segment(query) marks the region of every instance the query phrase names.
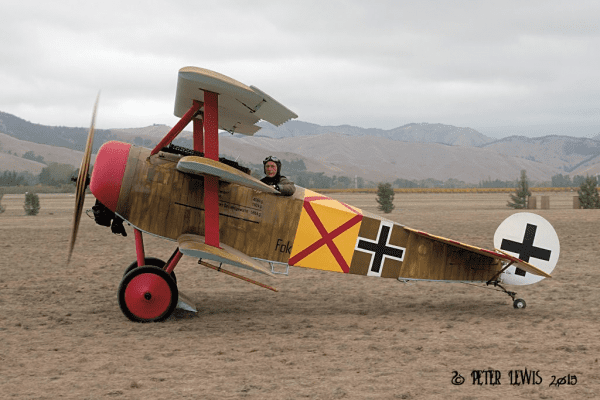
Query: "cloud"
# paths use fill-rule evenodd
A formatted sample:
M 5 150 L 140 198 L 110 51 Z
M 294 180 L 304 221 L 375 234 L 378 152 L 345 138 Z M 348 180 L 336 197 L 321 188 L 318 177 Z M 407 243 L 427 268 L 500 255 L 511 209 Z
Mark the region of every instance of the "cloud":
M 327 125 L 351 124 L 366 127 L 391 128 L 410 122 L 436 122 L 477 128 L 553 124 L 596 126 L 600 133 L 600 85 L 595 68 L 600 62 L 595 50 L 600 46 L 599 6 L 581 2 L 489 2 L 301 1 L 223 1 L 205 4 L 192 1 L 70 2 L 3 2 L 0 11 L 7 21 L 0 28 L 0 55 L 4 61 L 0 67 L 0 109 L 34 122 L 56 125 L 87 126 L 96 92 L 102 90 L 98 127 L 135 127 L 158 123 L 174 124 L 173 105 L 178 68 L 193 65 L 214 70 L 264 90 L 300 115 L 300 120 Z

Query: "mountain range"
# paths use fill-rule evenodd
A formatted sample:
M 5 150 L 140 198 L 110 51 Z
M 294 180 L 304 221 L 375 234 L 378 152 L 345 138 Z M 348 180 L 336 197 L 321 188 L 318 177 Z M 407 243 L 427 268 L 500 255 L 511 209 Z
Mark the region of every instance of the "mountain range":
M 432 178 L 439 180 L 455 179 L 474 184 L 486 179 L 516 180 L 524 168 L 532 181 L 549 181 L 555 174 L 584 175 L 600 175 L 600 134 L 590 138 L 551 135 L 534 138 L 512 136 L 498 140 L 488 137 L 473 129 L 440 124 L 414 123 L 389 130 L 361 128 L 347 125 L 335 126 L 323 126 L 301 121 L 290 121 L 277 128 L 261 120 L 261 129 L 255 136 L 233 135 L 223 132 L 219 135 L 221 153 L 243 164 L 260 164 L 266 155 L 274 155 L 285 160 L 303 160 L 308 171 L 340 176 L 358 177 L 375 182 L 394 180 L 400 178 L 411 180 Z M 50 162 L 59 162 L 79 166 L 87 134 L 88 128 L 53 127 L 36 124 L 0 111 L 0 170 L 28 171 L 35 175 Z M 152 125 L 145 128 L 96 130 L 94 152 L 107 140 L 119 140 L 152 148 L 171 128 L 164 125 Z M 191 147 L 193 133 L 184 130 L 174 143 Z M 43 158 L 43 162 L 22 158 L 28 150 Z

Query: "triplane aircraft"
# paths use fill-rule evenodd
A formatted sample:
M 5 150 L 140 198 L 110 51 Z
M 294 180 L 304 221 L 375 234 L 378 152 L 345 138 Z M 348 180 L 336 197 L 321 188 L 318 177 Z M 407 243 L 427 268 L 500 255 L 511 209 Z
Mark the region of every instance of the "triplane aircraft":
M 499 287 L 512 298 L 515 309 L 525 307 L 525 302 L 504 288 L 503 284 L 524 285 L 548 278 L 558 259 L 559 243 L 553 227 L 537 214 L 523 213 L 514 214 L 501 225 L 494 238 L 496 250 L 487 250 L 413 229 L 301 187 L 291 197 L 280 196 L 276 189 L 261 182 L 235 163 L 219 158 L 218 130 L 252 135 L 261 128 L 255 125 L 261 119 L 278 126 L 298 116 L 262 91 L 215 72 L 195 67 L 186 67 L 179 70 L 174 114 L 181 119 L 153 150 L 111 140 L 98 150 L 91 180 L 88 176 L 91 156 L 97 102 L 77 183 L 76 204 L 68 258 L 71 259 L 82 212 L 86 183 L 97 200 L 96 222 L 105 225 L 123 220 L 134 228 L 136 259 L 126 270 L 118 289 L 118 302 L 123 313 L 133 321 L 145 322 L 165 320 L 180 303 L 174 269 L 183 255 L 198 258 L 200 264 L 219 270 L 225 264 L 273 276 L 273 263 L 383 278 L 456 282 L 478 282 Z M 143 241 L 144 233 L 174 241 L 177 247 L 167 262 L 146 256 Z M 193 150 L 171 145 L 172 140 L 193 120 Z

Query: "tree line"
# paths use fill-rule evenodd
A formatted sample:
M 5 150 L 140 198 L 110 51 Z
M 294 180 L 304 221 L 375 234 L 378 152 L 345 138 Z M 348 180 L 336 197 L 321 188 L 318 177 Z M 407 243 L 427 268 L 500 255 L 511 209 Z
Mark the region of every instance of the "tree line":
M 577 179 L 580 176 L 577 176 L 573 179 L 579 182 L 578 196 L 580 208 L 589 209 L 600 209 L 600 195 L 598 191 L 598 180 L 596 176 L 581 177 L 581 180 Z M 522 170 L 520 179 L 517 182 L 514 194 L 510 194 L 510 199 L 507 203 L 507 206 L 517 209 L 527 209 L 529 200 L 532 194 L 529 188 L 529 181 L 527 177 L 526 170 Z M 557 176 L 557 182 L 563 182 L 558 179 L 564 179 L 565 186 L 561 187 L 570 187 L 573 185 L 567 185 L 568 182 L 573 183 L 567 175 L 568 180 L 559 173 Z
M 352 188 L 376 188 L 379 182 L 375 182 L 359 177 L 352 177 L 340 175 L 327 176 L 324 172 L 308 172 L 303 159 L 289 161 L 282 160 L 282 173 L 293 181 L 299 186 L 318 189 L 331 188 L 341 189 Z M 28 172 L 0 171 L 0 186 L 20 186 L 41 184 L 51 186 L 61 186 L 71 182 L 71 178 L 77 174 L 78 169 L 69 164 L 56 163 L 52 162 L 48 163 L 40 156 L 31 151 L 27 151 L 21 157 L 47 164 L 37 176 Z M 476 185 L 452 178 L 445 180 L 439 180 L 431 178 L 419 180 L 399 178 L 390 183 L 392 188 L 470 188 L 474 187 L 485 188 L 514 188 L 518 180 L 502 180 L 489 178 L 481 181 Z M 551 181 L 541 182 L 531 182 L 532 186 L 543 187 L 578 187 L 585 181 L 586 177 L 579 175 L 572 178 L 568 175 L 559 174 L 552 176 Z M 264 176 L 262 164 L 249 164 L 252 175 L 260 179 Z
M 55 163 L 51 163 L 46 167 L 44 167 L 39 175 L 34 175 L 28 172 L 4 171 L 0 173 L 0 187 L 23 186 L 31 186 L 39 184 L 58 187 L 67 184 L 71 183 L 71 178 L 77 175 L 78 169 L 69 164 Z

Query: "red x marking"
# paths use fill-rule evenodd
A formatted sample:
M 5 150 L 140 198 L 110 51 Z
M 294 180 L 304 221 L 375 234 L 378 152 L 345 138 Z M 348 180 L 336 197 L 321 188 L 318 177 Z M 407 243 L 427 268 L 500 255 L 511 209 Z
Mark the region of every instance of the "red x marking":
M 338 236 L 358 223 L 362 220 L 362 215 L 358 214 L 348 221 L 330 232 L 326 230 L 309 201 L 314 200 L 330 199 L 325 197 L 307 197 L 304 202 L 304 208 L 315 226 L 321 235 L 321 238 L 288 260 L 288 265 L 294 265 L 298 262 L 324 245 L 327 245 L 338 264 L 344 273 L 349 273 L 349 267 L 339 250 L 333 241 Z

